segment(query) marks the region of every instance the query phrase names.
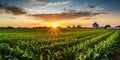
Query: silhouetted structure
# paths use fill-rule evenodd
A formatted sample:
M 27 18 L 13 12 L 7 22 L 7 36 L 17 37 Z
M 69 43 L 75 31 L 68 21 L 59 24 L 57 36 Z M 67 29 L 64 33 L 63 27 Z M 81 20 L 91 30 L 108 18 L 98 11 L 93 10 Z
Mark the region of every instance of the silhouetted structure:
M 78 24 L 77 28 L 81 28 L 80 24 L 79 26 Z
M 120 26 L 116 26 L 116 27 L 120 27 Z
M 105 25 L 104 29 L 105 28 L 106 29 L 112 27 L 109 25 Z
M 67 26 L 67 28 L 71 28 L 71 26 Z
M 7 29 L 13 29 L 15 27 L 8 26 Z
M 116 26 L 115 29 L 120 29 L 120 26 Z
M 74 28 L 76 28 L 74 24 L 73 27 Z
M 99 26 L 96 22 L 92 25 L 93 27 L 94 28 L 99 28 Z
M 61 26 L 56 27 L 59 28 L 61 28 Z

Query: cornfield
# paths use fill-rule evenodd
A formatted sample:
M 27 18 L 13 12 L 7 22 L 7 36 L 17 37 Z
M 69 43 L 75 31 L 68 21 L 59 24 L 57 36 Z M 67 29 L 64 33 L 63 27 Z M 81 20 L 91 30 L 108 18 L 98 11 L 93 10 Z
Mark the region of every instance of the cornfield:
M 116 42 L 120 40 L 120 30 L 114 30 L 96 29 L 62 29 L 61 28 L 60 33 L 56 34 L 55 35 L 48 32 L 48 29 L 0 29 L 0 60 L 109 60 L 109 59 L 108 55 L 112 52 L 116 45 Z

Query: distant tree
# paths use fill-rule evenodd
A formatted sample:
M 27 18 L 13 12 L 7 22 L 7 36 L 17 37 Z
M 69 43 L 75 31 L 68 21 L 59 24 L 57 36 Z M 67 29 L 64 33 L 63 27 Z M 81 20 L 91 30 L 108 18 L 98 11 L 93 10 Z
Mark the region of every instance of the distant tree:
M 71 28 L 71 26 L 67 26 L 67 28 Z
M 0 29 L 3 29 L 7 27 L 5 27 L 0 27 Z
M 74 24 L 73 27 L 74 28 L 76 28 Z
M 105 27 L 105 29 L 112 26 L 108 25 L 105 25 L 104 29 Z
M 61 26 L 56 27 L 59 28 L 61 28 Z
M 15 27 L 8 26 L 7 29 L 13 29 Z
M 116 26 L 116 27 L 120 27 L 120 26 Z
M 80 24 L 79 26 L 78 24 L 77 28 L 81 28 Z
M 44 28 L 48 28 L 45 26 L 41 27 Z
M 43 27 L 40 26 L 38 27 L 33 27 L 33 29 L 39 29 Z

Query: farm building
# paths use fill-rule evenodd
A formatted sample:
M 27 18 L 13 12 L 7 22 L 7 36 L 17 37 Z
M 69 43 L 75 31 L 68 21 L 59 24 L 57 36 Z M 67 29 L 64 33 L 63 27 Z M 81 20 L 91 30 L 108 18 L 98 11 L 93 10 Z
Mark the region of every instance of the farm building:
M 91 26 L 94 28 L 99 28 L 99 26 L 96 22 Z

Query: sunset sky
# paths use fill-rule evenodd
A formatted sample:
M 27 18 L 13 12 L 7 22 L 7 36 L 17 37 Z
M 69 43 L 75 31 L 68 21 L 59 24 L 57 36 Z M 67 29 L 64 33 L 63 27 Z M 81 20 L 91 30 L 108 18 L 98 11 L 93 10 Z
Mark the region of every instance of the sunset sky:
M 61 26 L 62 27 L 76 25 L 80 25 L 86 27 L 86 26 L 91 27 L 91 25 L 95 22 L 97 22 L 101 26 L 108 25 L 115 26 L 120 25 L 120 7 L 119 9 L 120 4 L 120 0 L 0 0 L 0 27 L 5 26 L 22 27 L 27 27 L 44 26 L 51 26 L 53 24 L 57 24 Z

